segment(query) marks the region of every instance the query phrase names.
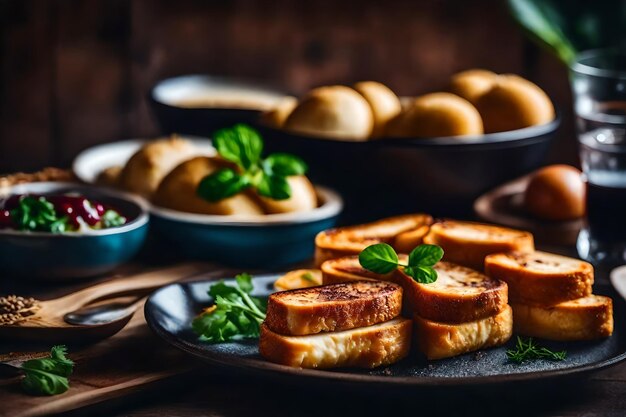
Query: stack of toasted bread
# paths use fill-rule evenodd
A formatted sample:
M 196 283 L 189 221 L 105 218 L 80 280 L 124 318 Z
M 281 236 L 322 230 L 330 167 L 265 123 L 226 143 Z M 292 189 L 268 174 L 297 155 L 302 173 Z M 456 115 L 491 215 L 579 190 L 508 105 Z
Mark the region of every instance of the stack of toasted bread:
M 489 276 L 506 281 L 509 287 L 509 295 L 514 314 L 515 331 L 520 334 L 559 341 L 587 340 L 611 336 L 613 329 L 612 299 L 592 294 L 594 275 L 593 267 L 589 263 L 579 260 L 542 252 L 527 253 L 511 252 L 510 253 L 488 255 L 485 261 L 485 270 Z
M 266 319 L 261 327 L 259 349 L 262 356 L 273 362 L 294 367 L 309 368 L 359 367 L 370 368 L 393 363 L 408 355 L 411 342 L 411 321 L 400 316 L 402 305 L 402 286 L 382 281 L 355 281 L 352 282 L 279 292 L 269 296 Z
M 506 343 L 514 331 L 523 335 L 555 340 L 583 340 L 611 336 L 613 326 L 611 298 L 592 295 L 593 269 L 587 262 L 551 254 L 535 251 L 532 233 L 484 224 L 446 220 L 434 223 L 430 215 L 417 214 L 390 218 L 364 225 L 335 229 L 320 233 L 316 239 L 316 262 L 320 269 L 323 287 L 307 288 L 318 296 L 327 288 L 333 288 L 337 285 L 373 285 L 381 280 L 403 290 L 402 316 L 412 318 L 416 348 L 429 359 L 440 359 Z M 282 306 L 281 298 L 300 296 L 298 291 L 290 291 L 272 296 L 261 343 L 264 355 L 277 362 L 304 367 L 324 367 L 352 365 L 371 366 L 375 363 L 390 363 L 380 358 L 363 363 L 358 360 L 317 360 L 307 353 L 313 346 L 330 345 L 320 338 L 345 332 L 338 324 L 337 312 L 310 301 L 303 302 L 308 319 L 331 323 L 336 327 L 328 328 L 300 325 L 304 332 L 277 325 L 273 316 L 278 311 L 292 323 L 299 323 L 293 309 Z M 400 255 L 400 263 L 406 264 L 407 253 L 422 242 L 441 246 L 444 250 L 444 259 L 434 266 L 439 278 L 432 284 L 418 283 L 400 268 L 387 274 L 377 274 L 364 269 L 359 262 L 357 254 L 370 245 L 383 242 L 390 244 Z M 342 313 L 363 316 L 367 321 L 350 328 L 377 325 L 367 319 L 376 313 L 362 303 L 357 303 L 363 308 Z M 297 287 L 301 279 L 292 277 L 281 282 L 282 287 L 288 281 Z M 309 270 L 309 274 L 319 282 L 319 270 Z M 279 350 L 271 346 L 289 346 Z M 362 334 L 368 327 L 362 327 L 358 332 Z

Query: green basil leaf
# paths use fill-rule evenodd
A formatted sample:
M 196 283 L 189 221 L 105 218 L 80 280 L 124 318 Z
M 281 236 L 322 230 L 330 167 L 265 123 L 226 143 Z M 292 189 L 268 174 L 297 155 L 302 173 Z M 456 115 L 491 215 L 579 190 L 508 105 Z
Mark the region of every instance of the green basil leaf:
M 257 190 L 260 195 L 266 197 L 276 200 L 285 200 L 291 198 L 291 188 L 285 177 L 264 174 L 261 179 L 257 187 Z
M 213 143 L 216 148 L 219 155 L 225 159 L 235 163 L 245 170 L 249 169 L 253 166 L 259 163 L 263 148 L 263 142 L 258 132 L 247 125 L 242 124 L 238 124 L 230 128 L 226 128 L 219 130 L 214 134 Z
M 427 244 L 422 244 L 417 247 L 410 252 L 408 264 L 412 267 L 417 266 L 433 266 L 442 259 L 444 252 L 440 246 Z
M 419 283 L 426 284 L 434 283 L 437 279 L 437 273 L 435 269 L 431 267 L 427 266 L 409 266 L 404 268 L 404 272 L 408 275 L 412 277 L 415 281 Z
M 396 269 L 398 265 L 398 256 L 393 248 L 389 245 L 385 243 L 380 243 L 366 247 L 359 255 L 359 262 L 362 267 L 372 272 L 380 274 L 386 274 Z
M 303 175 L 307 172 L 308 167 L 304 161 L 298 157 L 294 155 L 283 153 L 275 153 L 268 156 L 263 162 L 264 171 L 269 175 L 276 175 L 285 177 L 290 176 Z
M 211 202 L 217 202 L 223 199 L 233 196 L 249 186 L 247 178 L 238 174 L 233 170 L 229 168 L 222 169 L 207 176 L 201 180 L 196 191 L 198 196 Z
M 249 294 L 253 289 L 252 278 L 251 274 L 245 273 L 241 273 L 243 274 L 239 274 L 235 277 L 236 279 L 237 284 L 242 291 Z

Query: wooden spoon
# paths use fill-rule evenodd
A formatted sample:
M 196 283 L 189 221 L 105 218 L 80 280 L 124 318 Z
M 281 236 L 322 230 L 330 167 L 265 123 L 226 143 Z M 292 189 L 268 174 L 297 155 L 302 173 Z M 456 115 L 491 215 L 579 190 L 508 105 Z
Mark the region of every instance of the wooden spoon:
M 73 325 L 66 322 L 64 316 L 93 302 L 107 298 L 116 298 L 133 295 L 141 297 L 164 285 L 197 275 L 207 270 L 207 264 L 186 263 L 181 265 L 153 271 L 106 282 L 81 290 L 59 298 L 40 302 L 40 309 L 26 320 L 10 325 L 0 325 L 0 339 L 39 341 L 58 341 L 64 343 L 78 342 L 109 337 L 123 328 L 131 318 L 136 309 L 129 309 L 128 314 L 108 323 L 97 325 Z M 214 271 L 212 275 L 222 271 Z

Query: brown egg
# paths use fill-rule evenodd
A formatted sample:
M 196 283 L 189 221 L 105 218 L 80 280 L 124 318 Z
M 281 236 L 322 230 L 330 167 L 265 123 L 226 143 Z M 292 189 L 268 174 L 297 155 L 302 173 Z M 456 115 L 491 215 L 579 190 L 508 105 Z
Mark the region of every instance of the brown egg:
M 287 180 L 291 188 L 291 198 L 284 200 L 276 200 L 259 195 L 259 199 L 266 213 L 285 213 L 311 210 L 317 207 L 317 195 L 313 186 L 306 176 L 289 176 Z
M 263 113 L 260 118 L 261 123 L 267 126 L 277 128 L 282 128 L 286 120 L 298 103 L 296 97 L 286 96 L 278 102 L 278 104 L 270 110 Z
M 485 133 L 490 133 L 514 130 L 547 123 L 553 120 L 555 116 L 553 104 L 545 92 L 535 84 L 516 75 L 500 75 L 491 89 L 480 96 L 476 102 L 476 106 L 483 120 Z
M 203 178 L 221 168 L 233 168 L 234 166 L 226 161 L 217 158 L 203 157 L 197 157 L 182 163 L 172 170 L 163 180 L 159 186 L 153 198 L 154 203 L 159 206 L 185 212 L 202 214 L 219 215 L 230 215 L 251 216 L 265 214 L 253 196 L 243 192 L 217 202 L 210 202 L 199 197 L 196 192 L 198 185 Z
M 424 138 L 469 135 L 479 135 L 483 133 L 483 129 L 481 117 L 475 107 L 465 99 L 450 93 L 441 92 L 428 94 L 417 98 L 401 113 L 387 124 L 386 136 L 393 137 L 410 137 Z
M 366 99 L 372 110 L 374 125 L 371 137 L 376 138 L 383 136 L 385 127 L 388 121 L 400 113 L 402 107 L 399 99 L 395 93 L 386 86 L 378 82 L 372 81 L 365 81 L 354 84 L 354 89 Z
M 472 69 L 460 72 L 452 76 L 450 86 L 450 91 L 474 104 L 480 96 L 492 88 L 498 76 L 496 73 L 487 70 L 479 69 Z
M 548 220 L 561 221 L 576 219 L 584 216 L 585 206 L 585 186 L 579 170 L 571 166 L 565 165 L 553 165 L 537 170 L 532 176 L 524 196 L 524 205 L 530 213 L 539 218 Z
M 369 104 L 361 95 L 351 88 L 343 86 L 329 86 L 312 89 L 300 102 L 288 117 L 284 125 L 285 129 L 296 133 L 333 139 L 341 139 L 355 141 L 365 141 L 370 137 L 373 126 L 373 120 L 372 111 Z

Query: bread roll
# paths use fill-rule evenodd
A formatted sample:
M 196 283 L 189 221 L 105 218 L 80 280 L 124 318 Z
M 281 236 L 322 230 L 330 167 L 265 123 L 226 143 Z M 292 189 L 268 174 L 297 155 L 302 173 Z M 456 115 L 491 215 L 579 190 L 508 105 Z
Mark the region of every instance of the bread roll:
M 490 133 L 514 130 L 547 123 L 553 120 L 555 116 L 553 104 L 545 92 L 535 84 L 516 75 L 500 75 L 491 89 L 480 96 L 476 102 L 476 106 L 483 120 L 485 133 Z
M 441 92 L 428 94 L 417 98 L 401 113 L 388 123 L 385 135 L 391 137 L 425 138 L 470 135 L 479 135 L 483 133 L 483 125 L 480 115 L 474 106 L 466 100 L 453 94 Z
M 148 143 L 133 155 L 126 164 L 119 175 L 119 186 L 124 189 L 141 195 L 149 198 L 155 191 L 164 177 L 175 167 L 182 162 L 190 158 L 198 153 L 196 149 L 191 142 L 177 137 L 159 140 Z
M 261 205 L 267 214 L 307 211 L 315 209 L 318 206 L 317 195 L 314 187 L 306 176 L 289 176 L 287 181 L 291 189 L 291 198 L 284 200 L 276 200 L 266 197 L 258 196 Z
M 184 162 L 175 168 L 163 179 L 154 196 L 153 200 L 156 205 L 175 210 L 192 213 L 216 215 L 230 215 L 251 216 L 265 214 L 254 198 L 243 192 L 217 202 L 210 202 L 199 197 L 196 192 L 198 185 L 203 178 L 219 169 L 228 167 L 233 168 L 231 164 L 218 158 L 202 157 L 197 157 Z
M 373 139 L 383 136 L 387 122 L 399 114 L 401 110 L 401 104 L 399 99 L 395 93 L 386 86 L 378 82 L 370 81 L 365 81 L 354 84 L 354 89 L 366 99 L 372 110 L 374 125 L 372 135 Z
M 452 76 L 451 80 L 450 89 L 451 92 L 469 101 L 470 103 L 475 104 L 478 98 L 491 89 L 497 78 L 498 77 L 496 73 L 487 70 L 479 69 L 472 69 L 460 72 Z
M 293 110 L 297 105 L 298 101 L 295 97 L 287 96 L 280 100 L 276 106 L 262 114 L 260 120 L 264 125 L 275 128 L 282 128 L 286 120 Z
M 284 128 L 295 133 L 326 138 L 356 141 L 363 141 L 368 139 L 372 132 L 373 126 L 373 115 L 369 104 L 361 95 L 351 88 L 343 86 L 329 86 L 312 89 L 299 103 L 286 120 Z

